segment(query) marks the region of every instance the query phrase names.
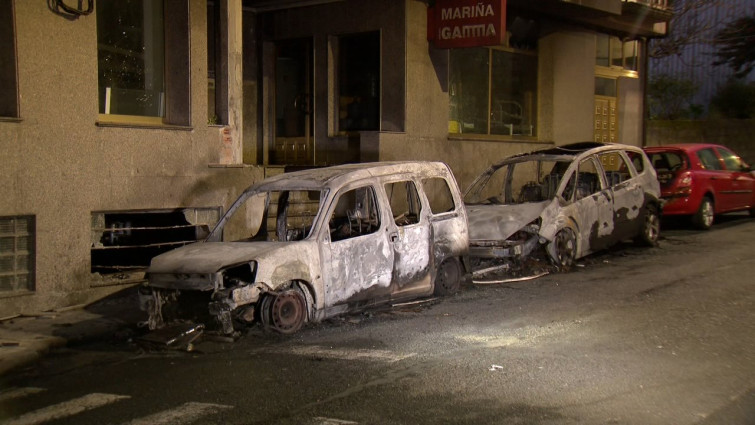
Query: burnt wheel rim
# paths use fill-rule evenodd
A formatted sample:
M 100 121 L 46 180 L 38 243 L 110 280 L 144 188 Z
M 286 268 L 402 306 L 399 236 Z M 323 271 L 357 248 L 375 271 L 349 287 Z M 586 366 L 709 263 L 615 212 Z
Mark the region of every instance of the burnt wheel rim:
M 299 291 L 291 289 L 283 292 L 277 295 L 273 301 L 271 307 L 271 318 L 273 327 L 278 331 L 282 333 L 291 333 L 295 332 L 301 328 L 305 320 L 306 314 L 306 309 L 303 295 Z
M 568 268 L 573 264 L 576 253 L 576 242 L 573 234 L 569 229 L 564 229 L 558 233 L 556 243 L 556 250 L 558 266 L 564 268 Z
M 649 211 L 646 216 L 645 227 L 645 235 L 646 239 L 650 242 L 656 242 L 659 236 L 660 232 L 660 220 L 657 214 L 653 211 Z
M 460 280 L 460 274 L 455 262 L 449 259 L 443 262 L 439 268 L 437 278 L 436 284 L 439 288 L 439 293 L 447 294 L 456 291 L 458 288 Z

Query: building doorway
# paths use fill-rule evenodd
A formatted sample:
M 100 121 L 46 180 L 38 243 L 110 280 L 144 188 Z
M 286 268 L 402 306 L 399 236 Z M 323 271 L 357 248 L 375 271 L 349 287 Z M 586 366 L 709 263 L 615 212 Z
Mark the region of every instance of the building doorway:
M 312 73 L 313 66 L 312 59 L 312 42 L 310 38 L 281 41 L 275 43 L 275 75 L 274 134 L 270 157 L 271 163 L 277 165 L 314 165 L 314 157 L 312 88 L 313 84 Z
M 613 78 L 600 77 L 596 77 L 595 86 L 595 102 L 594 125 L 594 141 L 605 143 L 615 143 L 618 139 L 618 124 L 617 101 L 617 79 Z

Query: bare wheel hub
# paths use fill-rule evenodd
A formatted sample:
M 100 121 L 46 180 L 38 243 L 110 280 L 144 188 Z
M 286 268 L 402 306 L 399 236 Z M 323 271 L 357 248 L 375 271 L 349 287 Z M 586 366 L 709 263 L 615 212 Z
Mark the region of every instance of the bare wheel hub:
M 277 295 L 272 302 L 271 309 L 272 326 L 281 333 L 293 333 L 299 330 L 305 322 L 306 314 L 306 307 L 303 295 L 298 291 L 294 289 L 289 289 Z

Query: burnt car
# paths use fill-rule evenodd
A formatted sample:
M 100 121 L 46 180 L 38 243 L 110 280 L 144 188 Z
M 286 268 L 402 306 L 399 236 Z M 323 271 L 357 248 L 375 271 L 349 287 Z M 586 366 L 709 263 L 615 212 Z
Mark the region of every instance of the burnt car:
M 632 238 L 646 245 L 655 245 L 659 236 L 661 206 L 659 185 L 654 169 L 641 149 L 627 145 L 584 142 L 550 148 L 510 157 L 491 166 L 476 179 L 466 192 L 464 199 L 469 216 L 470 256 L 476 279 L 502 272 L 521 274 L 542 264 L 562 270 L 568 269 L 579 258 L 623 240 Z
M 751 216 L 755 216 L 755 175 L 750 166 L 731 150 L 723 146 L 712 144 L 675 144 L 658 147 L 646 147 L 645 151 L 656 170 L 661 187 L 661 193 L 664 200 L 663 212 L 664 216 L 689 217 L 695 227 L 706 231 L 711 227 L 717 214 L 740 211 L 749 211 Z
M 140 304 L 149 314 L 149 329 L 157 329 L 171 323 L 199 323 L 223 335 L 235 334 L 246 326 L 259 322 L 266 328 L 285 334 L 296 332 L 307 322 L 317 322 L 341 313 L 359 311 L 372 306 L 455 292 L 469 275 L 467 218 L 460 191 L 448 166 L 438 162 L 385 162 L 346 165 L 298 171 L 270 177 L 246 189 L 223 216 L 206 240 L 170 251 L 154 258 L 146 274 L 148 282 L 140 291 Z

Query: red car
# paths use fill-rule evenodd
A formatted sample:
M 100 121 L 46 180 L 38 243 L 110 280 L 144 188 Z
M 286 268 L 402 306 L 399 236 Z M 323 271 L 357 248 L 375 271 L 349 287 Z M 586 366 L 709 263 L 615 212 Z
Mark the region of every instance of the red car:
M 711 144 L 677 144 L 654 147 L 648 147 L 644 149 L 655 169 L 661 186 L 661 194 L 665 202 L 662 211 L 664 215 L 690 215 L 693 223 L 698 228 L 708 230 L 712 225 L 716 214 L 748 210 L 751 216 L 755 216 L 755 173 L 738 155 L 723 146 Z

